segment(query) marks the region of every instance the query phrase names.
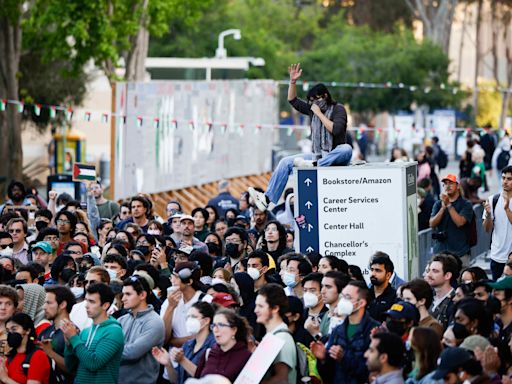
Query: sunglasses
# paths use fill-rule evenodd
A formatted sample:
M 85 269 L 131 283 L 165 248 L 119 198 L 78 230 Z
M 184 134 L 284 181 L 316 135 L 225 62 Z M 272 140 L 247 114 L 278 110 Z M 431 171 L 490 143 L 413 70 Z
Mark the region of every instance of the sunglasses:
M 10 229 L 7 231 L 11 234 L 16 233 L 18 234 L 23 232 L 23 230 L 21 229 Z
M 14 247 L 14 243 L 11 243 L 7 244 L 0 244 L 0 249 L 12 248 Z

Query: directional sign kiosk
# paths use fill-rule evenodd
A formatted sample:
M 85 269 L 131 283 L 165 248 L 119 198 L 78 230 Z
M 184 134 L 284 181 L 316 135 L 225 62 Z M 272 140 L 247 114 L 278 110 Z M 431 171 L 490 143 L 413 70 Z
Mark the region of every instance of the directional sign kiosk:
M 296 235 L 301 253 L 316 251 L 323 255 L 332 255 L 359 266 L 367 279 L 369 277 L 368 260 L 377 251 L 382 251 L 390 255 L 398 275 L 407 280 L 418 275 L 418 237 L 416 185 L 416 163 L 373 163 L 359 166 L 302 168 L 296 169 L 296 183 L 295 194 L 298 198 L 295 205 L 297 222 Z

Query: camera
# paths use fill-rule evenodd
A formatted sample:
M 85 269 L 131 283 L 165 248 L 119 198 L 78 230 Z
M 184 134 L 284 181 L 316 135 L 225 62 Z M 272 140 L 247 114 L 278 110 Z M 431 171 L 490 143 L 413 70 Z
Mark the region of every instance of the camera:
M 444 231 L 442 232 L 432 233 L 432 239 L 437 241 L 442 242 L 446 241 L 447 237 L 446 231 L 445 233 Z

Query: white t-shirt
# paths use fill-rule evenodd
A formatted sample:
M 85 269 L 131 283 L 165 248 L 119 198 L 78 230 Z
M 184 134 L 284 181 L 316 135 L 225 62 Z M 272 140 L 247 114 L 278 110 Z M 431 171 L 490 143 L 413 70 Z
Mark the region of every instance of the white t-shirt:
M 93 325 L 93 320 L 88 317 L 85 306 L 86 302 L 85 300 L 78 303 L 73 306 L 70 315 L 70 319 L 81 331 Z M 107 313 L 110 315 L 119 309 L 113 304 L 112 304 L 109 309 Z
M 196 291 L 193 297 L 186 303 L 184 301 L 182 297 L 174 311 L 172 322 L 172 334 L 173 338 L 179 338 L 189 336 L 191 334 L 187 332 L 185 324 L 188 311 L 196 302 L 201 301 L 211 303 L 213 298 L 211 296 L 200 291 Z M 166 299 L 163 303 L 161 308 L 160 315 L 163 320 L 168 304 L 168 300 Z M 204 296 L 199 300 L 199 299 L 202 294 Z
M 500 193 L 496 206 L 496 211 L 495 213 L 492 205 L 493 195 L 488 198 L 488 202 L 491 208 L 491 212 L 494 222 L 490 252 L 489 257 L 496 262 L 501 263 L 506 263 L 509 253 L 512 252 L 512 225 L 509 221 L 504 208 L 504 201 L 502 196 Z M 485 209 L 482 217 L 485 219 Z M 512 209 L 512 200 L 509 205 Z

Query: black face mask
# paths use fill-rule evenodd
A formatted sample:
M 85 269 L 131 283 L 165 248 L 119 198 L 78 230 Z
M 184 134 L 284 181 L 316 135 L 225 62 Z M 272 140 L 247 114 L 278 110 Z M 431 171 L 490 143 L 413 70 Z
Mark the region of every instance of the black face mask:
M 226 246 L 225 254 L 229 257 L 235 259 L 239 258 L 240 257 L 240 253 L 238 248 L 238 244 L 230 243 L 229 242 Z
M 35 224 L 37 231 L 39 232 L 48 227 L 48 223 L 45 221 L 39 220 L 41 221 L 36 221 Z
M 226 222 L 228 227 L 230 227 L 234 226 L 235 220 L 234 218 L 230 219 L 227 219 Z
M 206 243 L 210 255 L 217 255 L 217 256 L 221 254 L 221 249 L 216 243 L 212 242 L 208 242 Z
M 137 246 L 135 249 L 139 251 L 145 256 L 147 256 L 149 253 L 149 246 Z
M 63 281 L 67 283 L 76 273 L 76 271 L 72 269 L 68 268 L 64 268 L 61 273 L 61 278 Z
M 390 332 L 395 334 L 401 337 L 404 335 L 405 331 L 406 328 L 405 323 L 399 321 L 393 320 L 388 319 L 387 321 L 386 319 L 386 327 Z
M 22 336 L 22 335 L 16 332 L 8 332 L 7 337 L 7 342 L 9 346 L 13 349 L 17 349 L 21 345 L 23 337 Z

